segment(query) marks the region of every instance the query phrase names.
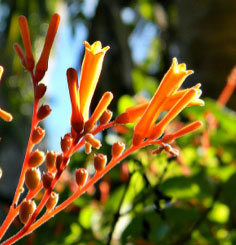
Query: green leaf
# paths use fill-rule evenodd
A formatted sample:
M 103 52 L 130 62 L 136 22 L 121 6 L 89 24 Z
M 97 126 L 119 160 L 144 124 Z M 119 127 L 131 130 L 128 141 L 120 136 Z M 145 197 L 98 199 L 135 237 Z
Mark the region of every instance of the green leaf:
M 219 223 L 225 223 L 227 222 L 229 217 L 230 211 L 227 205 L 224 204 L 219 202 L 216 202 L 213 207 L 213 208 L 208 215 L 208 218 L 212 221 Z
M 84 208 L 80 211 L 79 220 L 80 224 L 86 229 L 89 229 L 91 226 L 91 218 L 93 214 L 94 210 L 90 207 L 86 207 L 88 208 Z
M 165 181 L 161 186 L 161 189 L 166 195 L 177 198 L 181 198 L 185 199 L 190 198 L 195 196 L 200 192 L 200 188 L 198 184 L 193 182 L 194 181 L 190 178 L 182 177 L 173 177 L 175 178 L 170 178 Z

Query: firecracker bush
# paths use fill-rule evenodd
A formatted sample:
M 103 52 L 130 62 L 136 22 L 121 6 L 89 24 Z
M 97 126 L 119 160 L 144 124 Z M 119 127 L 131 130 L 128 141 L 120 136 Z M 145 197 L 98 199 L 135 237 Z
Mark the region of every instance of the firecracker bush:
M 40 58 L 36 62 L 32 52 L 30 36 L 27 20 L 24 16 L 19 16 L 19 27 L 23 43 L 24 51 L 18 43 L 14 44 L 14 49 L 22 64 L 31 77 L 34 95 L 31 129 L 20 176 L 13 200 L 0 230 L 1 245 L 13 244 L 26 236 L 28 244 L 112 244 L 127 244 L 158 244 L 182 244 L 189 240 L 194 244 L 206 244 L 215 240 L 228 239 L 229 242 L 236 237 L 236 231 L 230 226 L 233 205 L 235 201 L 230 194 L 231 182 L 236 183 L 234 152 L 236 131 L 235 127 L 236 119 L 233 113 L 223 108 L 235 86 L 235 70 L 231 76 L 217 103 L 206 99 L 206 107 L 200 97 L 201 93 L 200 84 L 184 89 L 180 88 L 186 77 L 192 74 L 193 70 L 187 70 L 185 64 L 178 64 L 177 59 L 173 58 L 172 63 L 150 100 L 125 95 L 120 98 L 118 104 L 118 113 L 114 114 L 108 109 L 114 95 L 108 91 L 97 101 L 97 105 L 93 111 L 90 110 L 92 100 L 100 75 L 105 55 L 109 55 L 109 46 L 103 47 L 99 40 L 92 43 L 84 42 L 85 52 L 79 79 L 76 69 L 68 67 L 66 74 L 71 103 L 70 131 L 61 138 L 61 152 L 49 151 L 45 152 L 37 148 L 37 144 L 42 141 L 46 133 L 41 122 L 52 113 L 50 106 L 41 102 L 48 88 L 42 81 L 48 69 L 50 51 L 61 19 L 58 14 L 54 14 L 51 19 Z M 22 224 L 10 238 L 4 236 L 9 227 L 18 219 Z M 0 117 L 6 121 L 14 120 L 12 114 L 0 108 Z M 232 144 L 225 151 L 224 144 Z M 39 236 L 32 232 L 39 228 Z M 105 135 L 97 137 L 98 134 L 105 131 Z M 1 66 L 0 74 L 2 77 L 3 70 Z M 201 131 L 193 132 L 201 127 Z M 211 234 L 215 228 L 215 235 Z

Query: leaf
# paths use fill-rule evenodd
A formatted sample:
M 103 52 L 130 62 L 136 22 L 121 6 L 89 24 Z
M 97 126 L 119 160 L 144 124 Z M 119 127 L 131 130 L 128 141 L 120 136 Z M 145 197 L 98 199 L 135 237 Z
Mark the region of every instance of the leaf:
M 220 202 L 216 202 L 213 207 L 213 208 L 208 215 L 208 217 L 211 221 L 219 223 L 226 223 L 228 220 L 230 212 L 228 206 Z

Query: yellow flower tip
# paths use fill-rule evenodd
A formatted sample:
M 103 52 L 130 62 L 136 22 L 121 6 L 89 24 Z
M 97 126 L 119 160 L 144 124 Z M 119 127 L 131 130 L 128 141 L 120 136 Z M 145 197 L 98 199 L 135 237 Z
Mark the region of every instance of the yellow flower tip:
M 5 121 L 9 122 L 13 120 L 13 116 L 8 112 L 4 110 L 3 111 L 0 107 L 0 118 L 1 118 Z
M 111 47 L 107 46 L 103 48 L 102 49 L 102 45 L 100 41 L 96 41 L 91 45 L 86 41 L 83 42 L 83 43 L 87 51 L 93 54 L 94 55 L 100 54 L 104 54 L 106 51 L 110 49 L 110 48 Z
M 172 66 L 177 66 L 178 64 L 177 58 L 175 56 L 172 60 Z
M 0 80 L 1 82 L 2 75 L 4 71 L 4 69 L 1 65 L 0 68 Z
M 201 87 L 201 83 L 197 83 L 193 88 L 198 89 Z
M 95 54 L 99 52 L 101 50 L 102 46 L 101 42 L 100 41 L 96 41 L 92 44 L 91 49 L 91 51 Z
M 172 69 L 174 74 L 176 74 L 183 73 L 188 76 L 189 75 L 193 74 L 195 72 L 192 70 L 186 70 L 186 65 L 185 63 L 179 64 L 178 63 L 177 58 L 173 58 L 171 68 Z
M 200 89 L 196 89 L 196 86 L 192 87 L 196 90 L 196 94 L 192 101 L 191 100 L 190 105 L 194 105 L 203 106 L 205 105 L 205 102 L 201 99 L 198 98 L 202 95 L 202 90 Z

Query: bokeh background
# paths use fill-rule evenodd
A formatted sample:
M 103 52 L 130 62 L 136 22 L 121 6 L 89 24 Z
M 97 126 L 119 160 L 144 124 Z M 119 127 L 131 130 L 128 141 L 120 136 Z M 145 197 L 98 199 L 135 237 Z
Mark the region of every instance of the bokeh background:
M 91 43 L 97 40 L 111 47 L 106 56 L 102 73 L 93 102 L 93 108 L 104 91 L 112 91 L 115 98 L 111 106 L 115 115 L 124 111 L 128 106 L 136 103 L 140 97 L 150 98 L 164 74 L 170 66 L 172 58 L 177 57 L 178 61 L 186 63 L 188 68 L 196 71 L 184 83 L 185 88 L 200 82 L 206 102 L 205 108 L 192 107 L 186 110 L 179 119 L 180 124 L 189 120 L 202 119 L 205 127 L 197 133 L 179 140 L 176 145 L 181 151 L 180 157 L 174 159 L 162 152 L 159 156 L 152 156 L 152 148 L 141 151 L 116 168 L 91 190 L 67 210 L 53 219 L 28 238 L 22 240 L 19 244 L 154 244 L 236 244 L 236 198 L 234 194 L 236 185 L 236 164 L 235 160 L 236 138 L 236 117 L 234 111 L 236 107 L 236 97 L 234 92 L 225 107 L 219 107 L 216 101 L 227 82 L 228 77 L 236 62 L 236 0 L 206 0 L 152 0 L 84 0 L 58 1 L 36 0 L 1 0 L 0 5 L 0 63 L 5 69 L 1 84 L 0 97 L 1 107 L 13 113 L 14 119 L 10 124 L 1 121 L 0 134 L 2 139 L 0 143 L 0 166 L 4 172 L 0 184 L 0 220 L 2 221 L 11 202 L 17 182 L 30 127 L 33 94 L 29 75 L 22 67 L 18 58 L 13 51 L 13 43 L 21 41 L 18 25 L 18 15 L 24 15 L 28 18 L 33 48 L 36 58 L 40 55 L 50 18 L 57 11 L 61 16 L 61 22 L 49 63 L 49 70 L 44 80 L 48 87 L 45 103 L 49 103 L 53 111 L 43 125 L 47 130 L 47 136 L 40 148 L 60 151 L 60 137 L 70 130 L 69 120 L 71 111 L 66 79 L 66 68 L 75 67 L 79 73 L 84 50 L 82 41 L 87 40 Z M 117 139 L 123 139 L 129 142 L 132 136 L 132 126 L 121 130 L 109 132 L 102 136 L 105 153 L 109 154 L 110 145 Z M 70 171 L 79 166 L 91 167 L 91 159 L 79 152 L 71 161 Z M 72 176 L 69 170 L 59 187 L 61 200 L 71 194 L 70 180 Z M 8 235 L 17 230 L 21 225 L 16 221 Z M 178 123 L 173 123 L 173 129 L 178 127 Z

